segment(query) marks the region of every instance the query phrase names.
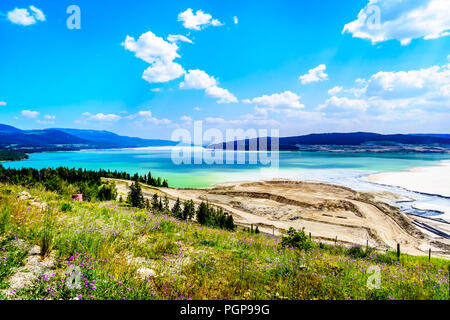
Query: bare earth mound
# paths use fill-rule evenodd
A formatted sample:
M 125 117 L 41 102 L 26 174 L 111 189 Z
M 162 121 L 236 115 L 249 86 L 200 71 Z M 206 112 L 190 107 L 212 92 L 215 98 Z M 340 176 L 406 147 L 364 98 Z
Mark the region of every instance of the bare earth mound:
M 366 240 L 373 247 L 380 249 L 393 249 L 400 243 L 402 252 L 417 255 L 426 254 L 430 247 L 434 255 L 446 256 L 450 255 L 450 240 L 425 232 L 408 217 L 389 205 L 376 200 L 372 195 L 358 192 L 344 187 L 320 183 L 299 181 L 281 180 L 270 181 L 225 183 L 209 189 L 143 188 L 144 196 L 151 197 L 155 190 L 167 194 L 170 199 L 192 200 L 197 204 L 204 200 L 233 214 L 237 224 L 243 226 L 258 225 L 262 232 L 279 235 L 281 230 L 286 230 L 290 227 L 297 229 L 304 229 L 307 234 L 311 233 L 313 238 L 325 241 L 335 241 L 336 237 L 339 243 L 366 245 Z M 117 181 L 119 193 L 127 193 L 129 182 Z

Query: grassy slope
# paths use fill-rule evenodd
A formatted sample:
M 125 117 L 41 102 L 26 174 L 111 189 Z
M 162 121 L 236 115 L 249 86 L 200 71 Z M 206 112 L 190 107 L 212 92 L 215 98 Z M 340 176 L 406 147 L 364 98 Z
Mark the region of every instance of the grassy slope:
M 360 259 L 350 257 L 342 247 L 319 248 L 306 252 L 280 246 L 278 239 L 260 235 L 253 235 L 243 231 L 231 232 L 201 226 L 193 222 L 181 222 L 167 215 L 129 208 L 119 203 L 70 203 L 73 209 L 63 212 L 61 206 L 69 201 L 65 197 L 40 190 L 30 189 L 31 199 L 19 200 L 17 194 L 24 190 L 20 187 L 0 184 L 0 267 L 0 299 L 74 299 L 297 299 L 449 299 L 448 260 L 434 259 L 429 263 L 426 257 L 402 256 L 400 263 L 393 260 L 391 254 L 373 255 Z M 32 286 L 7 294 L 10 289 L 8 280 L 24 262 L 26 249 L 13 245 L 16 238 L 25 240 L 29 245 L 38 244 L 47 253 L 54 251 L 56 263 L 55 267 L 39 277 Z M 73 264 L 79 266 L 83 275 L 79 289 L 69 289 L 66 284 L 68 267 Z M 366 284 L 369 274 L 367 268 L 375 264 L 381 268 L 381 289 L 369 289 Z M 49 210 L 41 210 L 39 206 L 45 201 Z

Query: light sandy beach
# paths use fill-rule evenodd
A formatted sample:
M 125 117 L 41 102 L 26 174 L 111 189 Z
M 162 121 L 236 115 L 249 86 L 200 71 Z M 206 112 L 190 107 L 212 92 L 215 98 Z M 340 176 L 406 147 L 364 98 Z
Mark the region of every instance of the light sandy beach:
M 441 196 L 450 198 L 450 161 L 444 160 L 439 163 L 439 165 L 431 167 L 423 167 L 413 168 L 407 171 L 397 172 L 386 172 L 374 174 L 368 177 L 368 181 L 385 185 L 400 187 L 412 191 L 428 194 Z M 436 210 L 445 213 L 441 217 L 449 221 L 450 221 L 450 207 L 443 205 L 429 204 L 424 202 L 422 203 L 417 203 L 416 208 L 427 210 Z
M 440 162 L 438 166 L 413 168 L 407 171 L 399 172 L 384 172 L 368 176 L 368 180 L 372 182 L 389 185 L 401 187 L 411 191 L 413 191 L 450 197 L 450 161 L 446 160 Z

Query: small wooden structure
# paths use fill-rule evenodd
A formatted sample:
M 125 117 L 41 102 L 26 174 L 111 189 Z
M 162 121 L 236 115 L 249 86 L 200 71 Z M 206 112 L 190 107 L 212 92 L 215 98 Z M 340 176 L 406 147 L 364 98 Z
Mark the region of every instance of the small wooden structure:
M 78 201 L 83 202 L 83 195 L 81 194 L 73 194 L 72 196 L 72 200 L 74 201 Z

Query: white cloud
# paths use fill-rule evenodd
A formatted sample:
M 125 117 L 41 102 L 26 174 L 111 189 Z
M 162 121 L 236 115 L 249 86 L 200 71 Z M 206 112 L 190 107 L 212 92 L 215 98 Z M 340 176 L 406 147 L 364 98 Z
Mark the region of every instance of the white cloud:
M 39 114 L 40 113 L 36 111 L 26 110 L 22 110 L 21 112 L 22 116 L 29 118 L 36 118 Z
M 177 52 L 178 48 L 176 44 L 167 42 L 163 38 L 156 36 L 153 32 L 149 31 L 140 36 L 137 42 L 134 38 L 127 35 L 125 40 L 122 44 L 126 49 L 135 53 L 137 57 L 149 63 L 153 63 L 159 61 L 170 62 L 179 56 Z
M 45 16 L 41 10 L 33 6 L 29 6 L 30 12 L 29 10 L 25 8 L 21 9 L 20 8 L 16 8 L 13 10 L 8 12 L 7 16 L 10 21 L 15 24 L 26 26 L 35 24 L 38 21 L 44 21 L 46 20 Z
M 221 99 L 217 102 L 219 103 L 234 103 L 238 102 L 237 98 L 231 93 L 227 90 L 219 87 L 217 86 L 211 86 L 213 87 L 209 87 L 205 90 L 206 94 L 212 97 Z
M 364 100 L 352 99 L 345 97 L 340 98 L 335 96 L 332 96 L 332 97 L 326 100 L 324 104 L 318 106 L 317 110 L 322 110 L 326 108 L 334 108 L 348 110 L 357 110 L 366 111 L 369 107 L 368 103 Z
M 239 23 L 238 18 L 237 16 L 234 16 L 233 19 L 234 24 L 238 24 Z
M 142 110 L 144 111 L 139 111 L 138 113 L 130 115 L 124 118 L 131 120 L 136 120 L 137 122 L 135 123 L 140 124 L 151 123 L 159 125 L 162 124 L 170 124 L 171 122 L 170 120 L 163 118 L 165 119 L 159 119 L 155 117 L 153 117 L 152 112 L 148 110 Z
M 427 68 L 416 70 L 393 72 L 385 72 L 381 71 L 371 76 L 367 83 L 365 90 L 366 96 L 383 98 L 384 99 L 417 98 L 421 97 L 428 100 L 432 100 L 442 98 L 445 93 L 445 87 L 450 84 L 450 64 L 442 66 L 434 66 Z
M 183 35 L 169 35 L 167 38 L 168 41 L 172 43 L 176 43 L 178 41 L 187 42 L 193 44 L 192 40 Z
M 188 123 L 192 122 L 192 118 L 188 116 L 185 115 L 181 117 L 180 116 L 180 120 L 184 122 Z
M 224 118 L 220 118 L 216 117 L 217 118 L 211 117 L 206 117 L 204 121 L 210 123 L 224 123 L 225 121 L 225 119 Z
M 181 65 L 177 63 L 173 62 L 167 62 L 157 61 L 145 70 L 142 76 L 142 78 L 150 83 L 158 83 L 167 82 L 178 78 L 182 76 L 185 72 Z
M 328 94 L 330 95 L 334 95 L 342 91 L 343 89 L 344 88 L 340 86 L 336 86 L 332 88 L 333 89 L 328 90 Z
M 108 114 L 98 113 L 94 115 L 90 115 L 89 113 L 84 113 L 82 114 L 90 117 L 86 120 L 103 121 L 109 122 L 112 121 L 117 121 L 121 119 L 121 116 L 114 114 Z
M 185 75 L 184 81 L 180 83 L 180 88 L 185 89 L 204 89 L 207 95 L 220 99 L 217 103 L 224 103 L 237 102 L 237 98 L 227 90 L 217 86 L 217 81 L 205 72 L 197 69 L 186 72 L 181 65 L 172 60 L 179 57 L 177 44 L 165 41 L 162 37 L 158 37 L 150 31 L 148 31 L 140 36 L 137 42 L 134 38 L 127 35 L 125 40 L 122 44 L 126 50 L 134 52 L 137 57 L 151 64 L 143 73 L 142 78 L 150 83 L 158 83 L 171 81 Z M 177 35 L 172 35 L 168 37 L 175 42 L 183 36 Z M 214 20 L 211 20 L 210 24 L 214 24 Z
M 140 116 L 146 119 L 151 119 L 152 117 L 152 112 L 150 111 L 139 111 L 138 114 L 138 116 Z
M 366 83 L 367 82 L 366 79 L 359 78 L 355 80 L 355 83 L 360 86 L 364 86 Z
M 216 26 L 222 26 L 225 24 L 221 23 L 218 19 L 214 19 L 211 21 L 211 25 Z
M 56 117 L 53 115 L 45 115 L 44 118 L 50 120 L 54 120 Z
M 201 109 L 201 108 L 197 106 L 193 108 L 195 111 L 200 111 Z
M 5 106 L 8 104 L 6 102 L 2 101 L 0 101 L 0 106 Z
M 207 123 L 215 124 L 230 125 L 240 125 L 244 124 L 248 122 L 248 120 L 238 120 L 240 119 L 232 120 L 227 120 L 223 118 L 219 117 L 207 117 L 203 120 Z
M 343 29 L 342 33 L 346 32 L 351 33 L 353 37 L 371 40 L 373 44 L 393 39 L 397 40 L 403 45 L 409 44 L 412 39 L 422 38 L 427 39 L 434 39 L 445 36 L 450 35 L 450 4 L 448 0 L 422 0 L 418 1 L 398 0 L 370 0 L 366 6 L 358 13 L 357 19 L 345 25 Z
M 302 84 L 307 84 L 315 82 L 320 81 L 328 80 L 328 76 L 325 72 L 326 68 L 326 64 L 321 64 L 314 68 L 309 70 L 307 74 L 300 76 L 299 79 L 300 79 Z
M 137 57 L 151 64 L 143 73 L 143 79 L 151 83 L 167 82 L 181 77 L 185 72 L 180 64 L 173 62 L 173 60 L 179 56 L 177 52 L 178 46 L 174 43 L 167 42 L 162 38 L 157 36 L 150 31 L 148 31 L 140 36 L 137 42 L 134 38 L 127 35 L 125 41 L 121 44 L 128 50 L 134 52 Z
M 290 91 L 284 91 L 286 92 L 275 94 L 269 95 L 265 95 L 251 99 L 246 99 L 242 101 L 245 103 L 252 103 L 259 104 L 274 108 L 280 106 L 287 106 L 293 108 L 302 108 L 305 106 L 300 103 L 300 97 Z
M 204 119 L 204 122 L 211 124 L 217 125 L 228 126 L 243 126 L 248 125 L 263 126 L 267 129 L 267 126 L 273 126 L 278 127 L 281 125 L 278 121 L 271 119 L 259 119 L 250 114 L 248 114 L 243 116 L 243 119 L 233 119 L 229 120 L 219 117 L 208 117 Z
M 53 124 L 56 122 L 52 121 L 40 120 L 36 120 L 37 123 L 42 124 Z
M 269 110 L 266 108 L 260 108 L 257 106 L 254 107 L 255 114 L 257 114 L 261 115 L 265 118 L 267 117 L 268 113 Z
M 46 20 L 46 18 L 43 12 L 39 9 L 31 5 L 30 5 L 29 9 L 33 12 L 33 16 L 37 19 L 35 20 L 44 21 Z
M 194 15 L 192 8 L 188 8 L 187 10 L 183 12 L 178 15 L 178 21 L 182 22 L 184 27 L 188 29 L 197 30 L 197 31 L 210 25 L 215 26 L 219 26 L 224 25 L 220 21 L 216 19 L 212 19 L 211 15 L 203 12 L 202 10 L 198 10 Z
M 201 70 L 195 69 L 197 70 L 189 70 L 185 75 L 185 80 L 180 83 L 180 88 L 185 89 L 194 89 L 205 90 L 206 95 L 219 99 L 217 103 L 233 103 L 238 102 L 237 98 L 231 93 L 227 90 L 217 86 L 218 82 L 214 77 L 210 76 L 205 72 Z
M 394 117 L 400 116 L 392 112 L 403 113 L 414 112 L 419 115 L 420 112 L 437 113 L 448 113 L 450 106 L 450 63 L 442 66 L 433 66 L 426 68 L 416 70 L 402 71 L 380 71 L 372 75 L 368 80 L 360 81 L 359 84 L 364 84 L 364 86 L 345 90 L 341 90 L 340 94 L 348 96 L 339 97 L 335 96 L 328 99 L 322 104 L 318 106 L 319 110 L 337 111 L 354 110 L 367 111 L 381 119 L 387 119 L 387 115 Z
M 185 89 L 205 89 L 216 85 L 217 81 L 213 78 L 215 77 L 210 76 L 205 72 L 201 70 L 195 69 L 197 70 L 189 70 L 185 75 L 185 81 L 180 83 L 180 88 Z

